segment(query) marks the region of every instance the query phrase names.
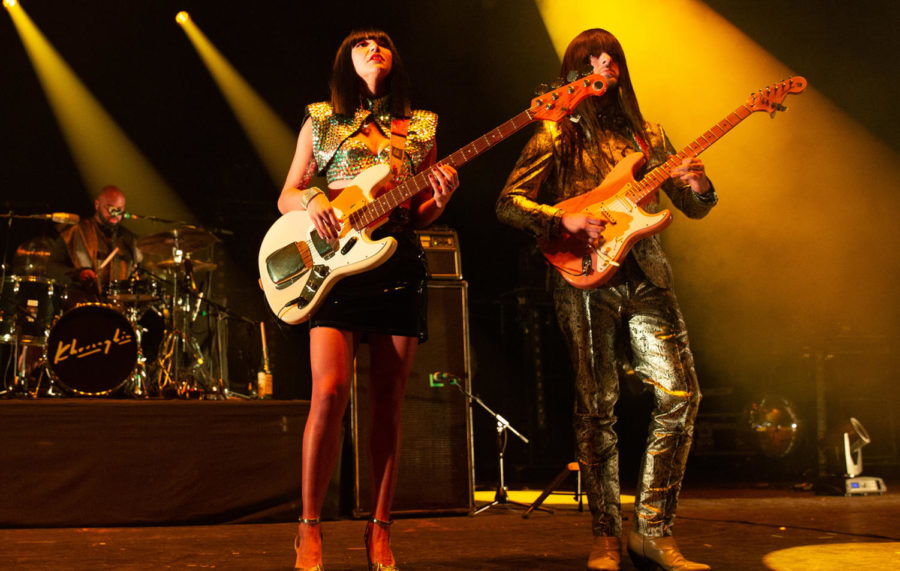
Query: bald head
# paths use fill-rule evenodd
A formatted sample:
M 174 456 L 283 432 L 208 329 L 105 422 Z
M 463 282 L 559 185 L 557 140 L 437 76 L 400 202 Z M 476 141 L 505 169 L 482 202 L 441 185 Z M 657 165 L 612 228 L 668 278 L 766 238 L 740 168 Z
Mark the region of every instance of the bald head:
M 106 186 L 100 192 L 94 202 L 95 210 L 95 220 L 99 223 L 106 226 L 114 226 L 121 222 L 122 217 L 121 212 L 124 212 L 126 204 L 125 197 L 121 190 L 114 186 Z M 113 209 L 121 213 L 115 215 L 110 213 L 110 209 Z

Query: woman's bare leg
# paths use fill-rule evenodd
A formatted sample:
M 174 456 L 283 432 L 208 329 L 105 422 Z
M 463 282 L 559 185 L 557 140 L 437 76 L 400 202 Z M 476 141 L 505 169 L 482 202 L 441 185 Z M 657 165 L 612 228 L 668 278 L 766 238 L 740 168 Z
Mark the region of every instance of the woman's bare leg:
M 390 521 L 390 512 L 397 483 L 398 463 L 401 439 L 401 413 L 406 384 L 418 344 L 417 338 L 383 335 L 370 335 L 371 366 L 370 407 L 370 450 L 372 462 L 374 505 L 374 517 L 383 521 Z M 373 524 L 369 542 L 369 554 L 372 561 L 387 564 L 394 564 L 389 542 L 389 530 Z
M 310 346 L 312 377 L 312 390 L 309 416 L 304 431 L 302 449 L 302 489 L 303 519 L 318 519 L 340 449 L 340 439 L 342 420 L 350 396 L 350 380 L 353 368 L 354 341 L 352 333 L 325 327 L 315 327 L 310 330 Z M 295 567 L 313 567 L 322 561 L 322 546 L 318 526 L 312 526 L 301 523 L 298 530 L 299 546 Z

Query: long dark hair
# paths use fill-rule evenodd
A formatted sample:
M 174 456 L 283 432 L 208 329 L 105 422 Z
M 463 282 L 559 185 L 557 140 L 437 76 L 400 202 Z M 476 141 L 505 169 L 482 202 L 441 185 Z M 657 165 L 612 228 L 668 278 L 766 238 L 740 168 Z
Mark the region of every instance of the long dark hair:
M 609 102 L 606 108 L 602 107 L 595 97 L 588 98 L 579 105 L 579 110 L 588 129 L 598 126 L 598 113 L 618 115 L 635 135 L 645 139 L 644 122 L 631 81 L 625 56 L 621 45 L 614 35 L 604 29 L 594 28 L 582 32 L 569 43 L 563 58 L 560 76 L 565 80 L 572 71 L 580 73 L 590 68 L 590 56 L 598 57 L 605 52 L 609 54 L 619 67 L 618 84 L 603 96 Z M 571 121 L 561 121 L 561 151 L 566 163 L 571 164 L 574 157 L 581 157 L 581 152 L 584 148 L 584 130 L 575 126 Z
M 367 95 L 362 81 L 357 74 L 352 61 L 352 48 L 359 42 L 365 40 L 373 40 L 392 51 L 392 69 L 387 79 L 388 83 L 392 117 L 408 117 L 411 113 L 408 76 L 401 58 L 391 38 L 383 31 L 372 28 L 354 30 L 344 39 L 335 57 L 330 84 L 332 107 L 337 114 L 352 116 L 363 101 Z

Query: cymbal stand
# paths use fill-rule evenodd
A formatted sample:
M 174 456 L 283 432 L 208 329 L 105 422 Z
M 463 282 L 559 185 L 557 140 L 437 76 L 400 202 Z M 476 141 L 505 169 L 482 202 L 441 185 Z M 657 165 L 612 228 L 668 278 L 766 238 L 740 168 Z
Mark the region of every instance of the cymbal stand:
M 215 370 L 218 374 L 213 382 L 214 386 L 219 388 L 218 392 L 225 398 L 236 398 L 249 399 L 256 398 L 252 394 L 240 392 L 230 388 L 228 382 L 229 376 L 227 362 L 227 353 L 229 344 L 228 333 L 228 319 L 234 319 L 255 327 L 259 323 L 228 308 L 221 303 L 214 301 L 208 297 L 198 295 L 193 302 L 195 311 L 199 308 L 203 308 L 216 316 L 217 327 L 216 336 L 216 348 L 217 354 L 211 361 L 210 369 Z M 137 267 L 138 271 L 160 283 L 173 289 L 175 288 L 175 280 L 171 280 L 142 267 Z M 157 363 L 161 362 L 163 358 L 158 358 Z M 166 382 L 161 380 L 159 384 Z M 172 384 L 173 390 L 176 385 Z
M 172 330 L 164 337 L 161 347 L 159 359 L 159 389 L 164 393 L 174 390 L 180 398 L 204 398 L 211 399 L 222 398 L 221 388 L 210 373 L 201 349 L 196 339 L 191 333 L 191 323 L 203 299 L 202 292 L 198 293 L 194 285 L 191 261 L 176 244 L 173 248 L 173 258 L 184 267 L 183 293 L 179 292 L 179 275 L 174 276 L 173 285 L 172 310 Z M 183 360 L 187 355 L 187 367 Z
M 208 298 L 197 299 L 198 307 L 204 307 L 216 316 L 216 341 L 218 356 L 218 371 L 217 384 L 221 389 L 221 393 L 225 398 L 256 399 L 255 391 L 251 390 L 245 393 L 229 388 L 229 375 L 227 361 L 227 355 L 229 343 L 228 332 L 228 319 L 238 320 L 252 326 L 257 326 L 257 322 L 228 308 L 224 305 Z
M 135 369 L 126 384 L 125 390 L 129 396 L 136 398 L 149 398 L 150 394 L 148 380 L 148 373 L 147 369 L 146 358 L 143 353 L 142 344 L 143 333 L 147 330 L 139 323 L 138 307 L 136 303 L 129 303 L 124 308 L 124 314 L 134 328 L 136 337 L 137 347 L 137 361 Z
M 0 301 L 5 290 L 8 261 L 8 251 L 11 240 L 13 213 L 14 212 L 10 211 L 5 215 L 8 219 L 6 234 L 6 239 L 3 246 L 3 256 L 0 262 Z M 11 357 L 15 365 L 13 376 L 13 386 L 8 385 L 6 376 L 7 372 L 4 369 L 3 388 L 0 392 L 0 396 L 19 396 L 18 377 L 18 360 L 19 354 L 17 348 L 17 339 L 16 339 Z M 2 305 L 0 305 L 0 318 L 4 318 L 7 316 L 2 315 Z M 12 319 L 16 318 L 14 313 Z M 12 330 L 15 331 L 15 325 Z
M 15 313 L 12 317 L 14 323 L 12 328 L 15 333 L 11 346 L 12 350 L 11 358 L 13 367 L 12 384 L 8 384 L 4 377 L 4 388 L 0 392 L 0 396 L 6 397 L 23 398 L 29 398 L 37 395 L 33 395 L 28 391 L 27 370 L 27 363 L 26 354 L 28 346 L 19 344 L 19 337 L 15 322 L 18 316 Z

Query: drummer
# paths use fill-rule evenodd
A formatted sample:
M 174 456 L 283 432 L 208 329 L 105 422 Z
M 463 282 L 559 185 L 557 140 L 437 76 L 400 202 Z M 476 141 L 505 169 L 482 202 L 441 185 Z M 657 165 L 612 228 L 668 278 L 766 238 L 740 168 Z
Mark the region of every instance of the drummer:
M 102 301 L 104 292 L 110 283 L 128 278 L 142 258 L 135 235 L 121 224 L 126 205 L 125 195 L 118 187 L 110 185 L 103 188 L 94 201 L 94 215 L 89 218 L 82 218 L 77 225 L 62 225 L 58 227 L 59 235 L 51 254 L 50 267 L 56 278 L 64 280 L 69 286 L 68 299 L 66 305 L 68 309 L 79 303 Z

